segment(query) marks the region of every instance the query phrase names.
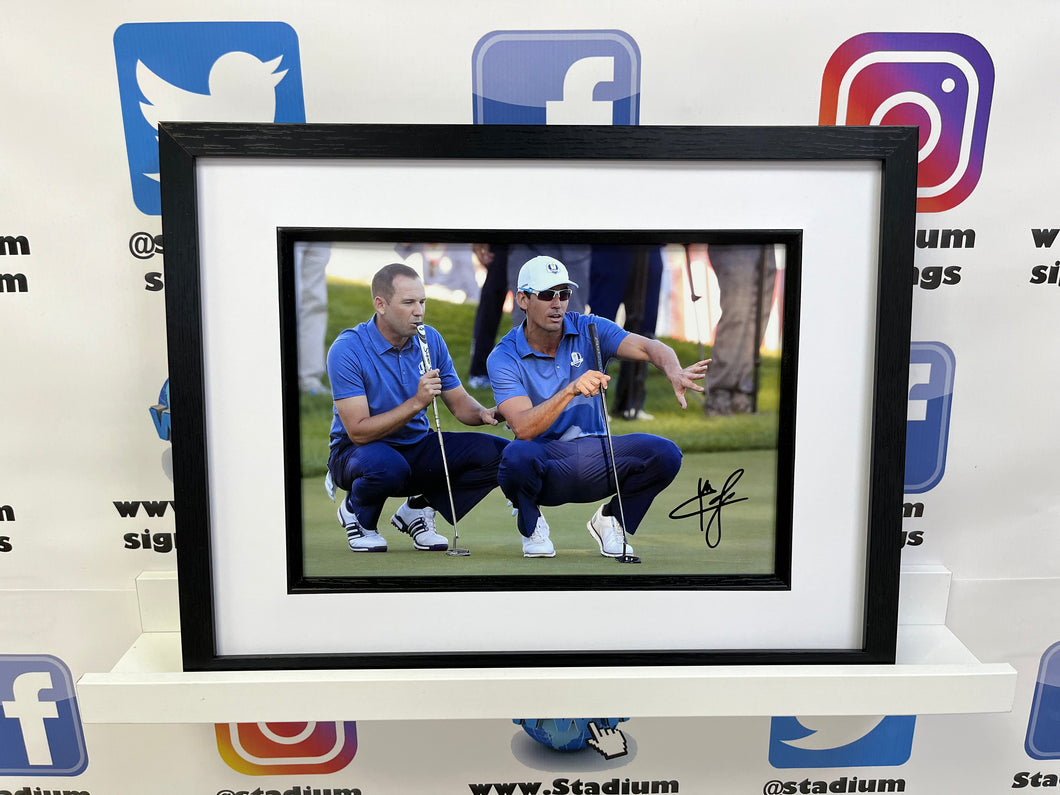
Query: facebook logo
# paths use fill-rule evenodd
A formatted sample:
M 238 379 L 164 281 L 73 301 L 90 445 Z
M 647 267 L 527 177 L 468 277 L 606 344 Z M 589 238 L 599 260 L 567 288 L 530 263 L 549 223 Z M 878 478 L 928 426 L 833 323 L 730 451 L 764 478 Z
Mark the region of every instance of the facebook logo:
M 769 750 L 769 762 L 775 768 L 804 768 L 898 766 L 904 764 L 910 758 L 915 724 L 915 716 L 847 716 L 843 717 L 773 717 L 771 723 Z
M 634 40 L 622 31 L 495 31 L 484 36 L 474 48 L 472 69 L 474 110 L 473 119 L 475 124 L 566 124 L 637 125 L 639 121 L 640 53 Z
M 912 342 L 910 359 L 904 493 L 917 494 L 930 490 L 942 479 L 945 467 L 955 367 L 955 356 L 947 346 L 939 342 Z
M 1025 744 L 1026 753 L 1032 758 L 1040 760 L 1060 760 L 1060 643 L 1055 643 L 1046 650 L 1041 659 L 1033 697 Z
M 62 661 L 50 655 L 0 655 L 0 776 L 19 775 L 75 776 L 84 771 L 88 761 L 72 676 Z
M 159 173 L 157 130 L 159 121 L 273 122 L 304 123 L 305 115 L 297 34 L 288 24 L 277 22 L 191 22 L 183 23 L 131 23 L 120 26 L 114 34 L 114 48 L 133 195 L 136 206 L 146 215 L 160 215 Z

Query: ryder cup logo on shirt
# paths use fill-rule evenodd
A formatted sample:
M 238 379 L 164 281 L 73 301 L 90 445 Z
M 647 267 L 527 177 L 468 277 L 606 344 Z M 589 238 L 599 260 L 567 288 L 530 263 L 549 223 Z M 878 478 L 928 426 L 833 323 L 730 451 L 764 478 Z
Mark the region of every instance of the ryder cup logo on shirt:
M 157 130 L 159 121 L 273 122 L 304 123 L 305 115 L 297 34 L 288 24 L 277 22 L 189 22 L 185 23 L 133 23 L 121 25 L 114 34 L 114 48 L 134 203 L 146 215 L 160 215 L 159 173 Z
M 577 368 L 581 367 L 584 361 L 584 357 L 578 352 L 572 352 L 571 359 L 571 365 L 573 368 Z
M 957 33 L 863 33 L 844 42 L 832 55 L 824 71 L 819 122 L 823 124 L 848 125 L 918 125 L 919 129 L 917 212 L 941 212 L 963 203 L 976 186 L 981 173 L 994 80 L 994 68 L 988 52 L 976 39 Z
M 474 48 L 472 68 L 473 88 L 473 121 L 477 124 L 572 124 L 635 125 L 639 123 L 640 55 L 636 42 L 625 32 L 614 30 L 584 31 L 494 31 L 483 37 Z

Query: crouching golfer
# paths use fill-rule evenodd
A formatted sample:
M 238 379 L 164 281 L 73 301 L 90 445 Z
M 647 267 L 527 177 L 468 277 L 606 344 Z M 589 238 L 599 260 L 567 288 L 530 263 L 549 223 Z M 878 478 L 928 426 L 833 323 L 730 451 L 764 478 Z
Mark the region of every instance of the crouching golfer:
M 598 369 L 588 327 L 591 322 L 597 325 L 603 363 L 614 356 L 635 361 L 649 361 L 667 376 L 683 409 L 686 390 L 704 391 L 695 381 L 704 378 L 709 359 L 682 369 L 675 352 L 664 343 L 625 331 L 607 319 L 565 311 L 573 290 L 577 288 L 561 261 L 543 255 L 527 261 L 519 271 L 516 300 L 527 316 L 523 323 L 506 334 L 488 358 L 487 367 L 499 410 L 517 438 L 504 449 L 498 477 L 500 488 L 516 508 L 525 557 L 554 557 L 555 549 L 539 507 L 607 500 L 586 524 L 604 557 L 632 556 L 632 549 L 625 541 L 614 483 L 617 474 L 627 536 L 634 534 L 655 497 L 670 484 L 680 469 L 681 451 L 671 440 L 641 432 L 613 437 L 616 472 L 612 472 L 604 414 L 598 394 L 610 378 Z
M 445 433 L 448 481 L 437 433 L 431 432 L 426 409 L 438 395 L 453 415 L 465 425 L 497 425 L 496 408 L 485 409 L 461 386 L 445 343 L 439 333 L 428 326 L 425 333 L 433 369 L 426 371 L 416 336 L 425 312 L 425 290 L 417 272 L 401 263 L 383 267 L 372 279 L 374 318 L 339 334 L 329 351 L 327 365 L 334 401 L 328 468 L 334 483 L 348 493 L 337 509 L 339 521 L 345 527 L 351 551 L 383 552 L 388 542 L 377 532 L 377 523 L 387 497 L 409 497 L 389 522 L 410 537 L 416 550 L 447 550 L 449 541 L 435 530 L 436 510 L 451 524 L 464 515 L 497 485 L 497 472 L 506 440 L 490 434 L 469 432 Z M 457 516 L 450 516 L 449 488 Z

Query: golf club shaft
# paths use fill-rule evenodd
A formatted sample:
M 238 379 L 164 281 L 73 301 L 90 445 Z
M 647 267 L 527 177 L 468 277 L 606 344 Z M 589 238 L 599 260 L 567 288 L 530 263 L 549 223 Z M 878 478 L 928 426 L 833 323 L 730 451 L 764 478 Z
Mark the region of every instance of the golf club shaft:
M 440 416 L 437 404 L 437 397 L 433 397 L 432 404 L 435 418 L 435 422 L 450 505 L 454 532 L 454 539 L 453 548 L 456 548 L 459 537 L 457 526 L 457 520 L 451 482 L 449 474 L 443 436 L 440 424 Z M 417 338 L 420 348 L 426 375 L 432 368 L 429 350 L 427 343 L 425 327 L 422 323 L 417 326 Z
M 696 338 L 698 347 L 699 359 L 702 360 L 705 355 L 696 303 L 703 297 L 696 294 L 694 287 L 692 271 L 692 266 L 690 254 L 690 246 L 686 243 L 684 246 L 686 270 L 688 279 L 690 295 L 692 302 L 692 312 L 696 329 Z
M 599 392 L 604 418 L 605 432 L 609 450 L 612 473 L 616 489 L 616 497 L 618 505 L 623 537 L 623 555 L 626 555 L 626 524 L 619 483 L 611 432 L 609 415 L 606 404 L 606 396 L 603 386 Z M 591 322 L 588 327 L 590 336 L 592 342 L 597 369 L 602 373 L 603 365 L 596 324 Z

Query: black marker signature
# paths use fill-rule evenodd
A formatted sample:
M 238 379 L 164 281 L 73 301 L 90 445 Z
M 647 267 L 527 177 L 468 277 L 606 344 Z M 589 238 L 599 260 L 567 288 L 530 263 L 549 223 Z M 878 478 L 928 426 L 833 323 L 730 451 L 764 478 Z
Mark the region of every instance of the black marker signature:
M 700 530 L 704 533 L 706 544 L 713 549 L 720 544 L 722 536 L 722 528 L 721 509 L 728 505 L 749 499 L 745 497 L 735 497 L 733 489 L 744 473 L 741 467 L 728 476 L 720 493 L 712 487 L 709 480 L 698 479 L 698 494 L 674 508 L 669 514 L 669 518 L 676 520 L 695 516 L 699 517 Z M 698 503 L 698 509 L 682 514 L 677 513 L 693 503 Z M 712 494 L 718 495 L 708 501 L 705 506 L 703 498 Z M 704 514 L 710 514 L 709 520 L 704 527 Z

